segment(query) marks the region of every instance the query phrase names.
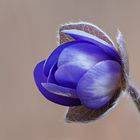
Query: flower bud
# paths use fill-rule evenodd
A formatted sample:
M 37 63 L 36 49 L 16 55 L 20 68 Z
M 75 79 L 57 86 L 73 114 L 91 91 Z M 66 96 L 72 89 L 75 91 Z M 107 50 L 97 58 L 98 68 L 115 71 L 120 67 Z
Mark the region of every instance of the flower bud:
M 85 22 L 81 22 L 75 23 L 66 24 L 60 27 L 60 33 L 59 31 L 60 39 L 60 45 L 55 48 L 48 58 L 41 61 L 36 64 L 34 71 L 34 79 L 39 90 L 46 98 L 54 103 L 70 107 L 68 112 L 66 116 L 66 121 L 76 121 L 85 122 L 97 119 L 106 112 L 110 110 L 115 104 L 122 90 L 126 88 L 127 84 L 128 66 L 128 61 L 127 53 L 124 49 L 124 44 L 120 31 L 117 40 L 118 45 L 116 48 L 109 36 L 96 26 Z

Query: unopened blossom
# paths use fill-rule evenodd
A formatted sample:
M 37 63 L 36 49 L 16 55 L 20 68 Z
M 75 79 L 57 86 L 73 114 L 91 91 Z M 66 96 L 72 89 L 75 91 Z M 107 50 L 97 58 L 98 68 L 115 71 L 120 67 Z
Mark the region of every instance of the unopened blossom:
M 121 33 L 119 32 L 117 41 L 118 45 L 117 48 L 108 36 L 108 35 L 96 26 L 89 23 L 84 22 L 74 23 L 66 24 L 60 27 L 59 33 L 60 37 L 60 43 L 52 52 L 48 57 L 41 61 L 37 63 L 34 69 L 34 79 L 37 86 L 40 91 L 46 98 L 54 103 L 70 107 L 67 115 L 67 119 L 71 121 L 88 121 L 93 120 L 99 117 L 115 105 L 116 101 L 120 95 L 122 90 L 124 90 L 127 86 L 128 65 L 127 58 L 127 53 L 123 46 L 124 41 L 120 39 L 122 39 Z

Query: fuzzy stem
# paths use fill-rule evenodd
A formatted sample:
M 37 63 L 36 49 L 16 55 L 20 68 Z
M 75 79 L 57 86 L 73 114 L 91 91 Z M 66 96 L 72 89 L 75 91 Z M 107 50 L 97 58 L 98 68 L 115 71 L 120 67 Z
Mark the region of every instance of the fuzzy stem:
M 129 84 L 128 89 L 127 90 L 130 95 L 132 98 L 139 112 L 140 112 L 140 92 L 133 84 Z

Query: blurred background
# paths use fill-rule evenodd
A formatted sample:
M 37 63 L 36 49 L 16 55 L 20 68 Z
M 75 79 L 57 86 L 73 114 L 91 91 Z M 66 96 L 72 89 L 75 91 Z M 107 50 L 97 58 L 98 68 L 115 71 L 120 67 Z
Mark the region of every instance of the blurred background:
M 46 100 L 38 91 L 33 80 L 32 72 L 35 64 L 37 61 L 47 57 L 57 44 L 57 40 L 56 36 L 59 25 L 68 22 L 86 21 L 97 24 L 100 27 L 111 36 L 114 41 L 115 41 L 116 32 L 118 28 L 124 33 L 125 38 L 130 59 L 130 74 L 136 85 L 140 86 L 140 74 L 139 76 L 140 68 L 140 43 L 139 45 L 140 37 L 140 1 L 138 0 L 80 0 L 22 0 L 0 0 L 0 140 L 104 140 L 133 140 L 140 140 L 140 115 L 128 95 L 122 97 L 115 109 L 102 119 L 93 123 L 85 124 L 68 124 L 64 122 L 64 115 L 66 111 L 66 107 L 56 105 Z

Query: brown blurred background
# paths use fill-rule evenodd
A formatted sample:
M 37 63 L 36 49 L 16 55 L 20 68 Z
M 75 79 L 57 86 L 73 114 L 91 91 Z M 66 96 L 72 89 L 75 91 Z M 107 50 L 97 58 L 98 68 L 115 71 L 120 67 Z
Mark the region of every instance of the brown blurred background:
M 130 58 L 130 74 L 134 82 L 140 87 L 140 43 L 139 45 L 140 37 L 140 0 L 70 0 L 4 0 L 0 0 L 0 86 L 0 140 L 104 140 L 140 140 L 140 116 L 131 100 L 128 96 L 123 96 L 115 109 L 106 116 L 95 123 L 85 124 L 68 124 L 63 121 L 66 107 L 56 105 L 46 100 L 38 91 L 34 83 L 32 73 L 34 66 L 37 61 L 46 57 L 56 47 L 57 41 L 56 35 L 58 27 L 65 22 L 76 21 L 85 21 L 95 23 L 110 35 L 115 41 L 116 30 L 119 28 L 124 34 L 127 44 L 127 48 Z

